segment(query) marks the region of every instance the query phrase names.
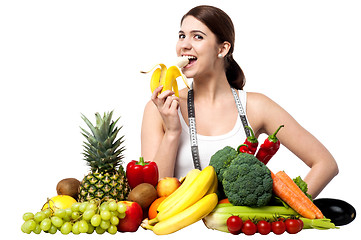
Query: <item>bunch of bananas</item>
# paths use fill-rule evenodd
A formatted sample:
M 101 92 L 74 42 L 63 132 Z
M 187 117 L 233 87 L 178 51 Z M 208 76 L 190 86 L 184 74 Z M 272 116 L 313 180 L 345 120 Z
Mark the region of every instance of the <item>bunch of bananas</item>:
M 207 166 L 204 170 L 192 169 L 187 175 L 184 181 L 180 187 L 163 201 L 157 208 L 158 213 L 157 217 L 148 221 L 143 221 L 142 226 L 143 228 L 152 230 L 156 235 L 163 235 L 175 232 L 200 220 L 209 214 L 216 206 L 218 202 L 218 198 L 216 193 L 218 185 L 218 180 L 214 168 L 211 166 Z
M 153 92 L 157 87 L 162 86 L 163 86 L 162 92 L 166 91 L 167 90 L 173 90 L 175 94 L 175 96 L 179 97 L 178 85 L 176 79 L 181 76 L 185 84 L 188 88 L 190 88 L 188 84 L 187 79 L 181 72 L 181 68 L 185 66 L 189 63 L 189 59 L 186 57 L 179 57 L 176 65 L 172 65 L 168 69 L 165 64 L 161 63 L 154 66 L 153 68 L 148 71 L 141 71 L 141 73 L 148 73 L 152 71 L 153 71 L 150 84 L 151 91 L 153 94 Z

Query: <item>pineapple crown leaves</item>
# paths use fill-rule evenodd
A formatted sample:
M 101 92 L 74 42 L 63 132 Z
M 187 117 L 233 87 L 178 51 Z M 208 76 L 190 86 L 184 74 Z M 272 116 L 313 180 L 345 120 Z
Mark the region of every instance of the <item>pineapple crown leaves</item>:
M 125 149 L 125 146 L 120 147 L 124 142 L 124 136 L 119 137 L 121 138 L 116 139 L 118 133 L 122 127 L 115 127 L 120 117 L 114 121 L 110 120 L 112 119 L 113 111 L 109 113 L 104 113 L 103 117 L 98 113 L 95 114 L 96 119 L 96 123 L 95 127 L 82 113 L 82 118 L 87 125 L 90 129 L 91 133 L 81 127 L 82 135 L 86 138 L 88 142 L 84 141 L 84 154 L 84 160 L 86 160 L 92 171 L 115 171 L 118 166 L 121 165 L 123 157 L 122 153 Z

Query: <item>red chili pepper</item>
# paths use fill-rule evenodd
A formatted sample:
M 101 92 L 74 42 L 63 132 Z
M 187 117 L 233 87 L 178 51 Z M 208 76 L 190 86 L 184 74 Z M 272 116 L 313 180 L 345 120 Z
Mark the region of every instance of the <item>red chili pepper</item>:
M 247 137 L 244 143 L 239 146 L 238 146 L 237 150 L 238 152 L 247 153 L 254 155 L 257 150 L 258 145 L 258 141 L 254 134 L 253 130 L 248 126 L 244 126 L 249 129 L 251 133 L 251 136 Z
M 271 158 L 273 157 L 280 147 L 280 142 L 277 138 L 276 135 L 281 128 L 285 126 L 283 125 L 281 125 L 273 134 L 268 137 L 260 147 L 260 148 L 257 153 L 256 156 L 257 159 L 262 162 L 266 165 Z
M 144 161 L 144 157 L 140 157 L 140 161 L 133 160 L 127 164 L 126 174 L 129 185 L 132 189 L 134 188 L 141 183 L 148 183 L 154 185 L 152 186 L 156 186 L 158 182 L 159 175 L 158 170 L 158 168 L 155 162 L 149 161 Z

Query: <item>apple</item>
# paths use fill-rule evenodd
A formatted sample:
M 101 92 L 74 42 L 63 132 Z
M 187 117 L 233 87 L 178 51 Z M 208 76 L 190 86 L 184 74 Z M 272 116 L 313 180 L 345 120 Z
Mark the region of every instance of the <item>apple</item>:
M 123 219 L 119 219 L 119 223 L 117 227 L 119 232 L 136 232 L 141 223 L 143 219 L 143 211 L 141 207 L 138 203 L 129 201 L 121 201 L 122 203 L 126 205 L 125 217 Z
M 181 184 L 178 178 L 172 177 L 163 177 L 158 183 L 156 189 L 157 187 L 157 192 L 159 197 L 166 197 L 173 193 Z

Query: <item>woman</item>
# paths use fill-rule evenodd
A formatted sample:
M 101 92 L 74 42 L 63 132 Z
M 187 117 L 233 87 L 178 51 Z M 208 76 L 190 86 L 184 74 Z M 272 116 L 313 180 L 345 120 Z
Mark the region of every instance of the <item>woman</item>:
M 305 179 L 308 184 L 309 192 L 315 198 L 327 184 L 338 172 L 338 168 L 334 159 L 327 149 L 313 136 L 303 128 L 282 108 L 266 96 L 258 93 L 247 93 L 242 90 L 245 82 L 243 72 L 232 56 L 235 37 L 233 23 L 226 13 L 219 9 L 211 6 L 199 6 L 192 9 L 182 18 L 176 50 L 178 56 L 187 56 L 190 60 L 188 65 L 183 68 L 183 73 L 189 78 L 193 78 L 192 88 L 196 123 L 197 141 L 200 163 L 202 168 L 208 165 L 211 156 L 218 150 L 226 146 L 237 147 L 246 137 L 246 132 L 239 115 L 239 107 L 246 112 L 245 123 L 252 127 L 256 137 L 263 133 L 270 135 L 281 125 L 286 125 L 277 135 L 281 143 L 308 165 L 311 169 Z M 162 85 L 152 93 L 151 101 L 147 103 L 144 113 L 142 127 L 142 156 L 146 159 L 152 159 L 158 163 L 160 177 L 170 176 L 183 177 L 193 166 L 189 130 L 188 110 L 187 105 L 188 89 L 182 89 L 179 94 L 179 98 L 174 96 L 172 90 L 161 93 Z M 238 89 L 235 97 L 230 88 Z M 235 104 L 238 96 L 241 104 Z

